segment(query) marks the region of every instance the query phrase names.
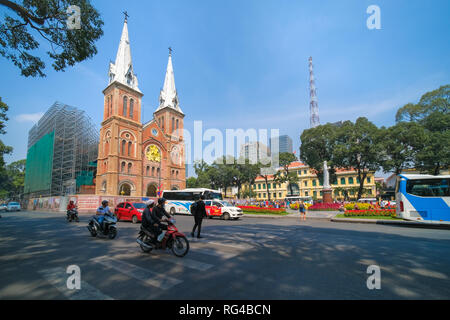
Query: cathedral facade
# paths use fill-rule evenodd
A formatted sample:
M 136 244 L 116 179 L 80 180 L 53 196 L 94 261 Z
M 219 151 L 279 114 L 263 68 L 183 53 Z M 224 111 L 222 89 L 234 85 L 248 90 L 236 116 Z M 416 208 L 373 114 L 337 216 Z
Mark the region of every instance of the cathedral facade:
M 103 92 L 104 96 L 104 116 L 101 124 L 96 181 L 96 194 L 112 196 L 157 197 L 160 190 L 184 189 L 186 184 L 185 169 L 184 143 L 182 134 L 184 114 L 180 107 L 175 84 L 171 53 L 170 51 L 163 89 L 160 93 L 158 106 L 153 114 L 153 119 L 145 124 L 141 122 L 142 94 L 138 86 L 138 80 L 133 68 L 127 22 L 126 18 L 115 62 L 109 65 L 109 84 Z

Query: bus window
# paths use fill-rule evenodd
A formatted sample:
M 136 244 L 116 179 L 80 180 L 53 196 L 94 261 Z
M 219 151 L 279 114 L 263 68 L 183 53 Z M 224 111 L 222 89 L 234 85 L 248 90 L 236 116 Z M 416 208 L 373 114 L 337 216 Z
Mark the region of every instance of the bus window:
M 413 195 L 424 197 L 435 197 L 450 196 L 449 187 L 449 179 L 422 179 L 418 180 L 408 180 L 406 186 L 406 192 Z

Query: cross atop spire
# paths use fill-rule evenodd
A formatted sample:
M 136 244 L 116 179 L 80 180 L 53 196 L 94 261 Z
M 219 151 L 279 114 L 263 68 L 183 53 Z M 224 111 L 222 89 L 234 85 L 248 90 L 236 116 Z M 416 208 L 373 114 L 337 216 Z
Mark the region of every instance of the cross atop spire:
M 127 21 L 128 15 L 125 10 L 125 20 L 115 62 L 110 64 L 109 71 L 109 84 L 115 81 L 119 82 L 135 90 L 140 92 L 138 85 L 138 81 L 133 69 L 132 61 L 130 44 L 129 39 Z
M 172 54 L 173 49 L 169 46 L 168 51 L 169 49 L 169 56 L 173 55 Z
M 125 17 L 125 21 L 124 19 L 125 23 L 126 23 L 128 19 L 129 15 L 128 15 L 127 11 L 124 11 L 123 13 Z

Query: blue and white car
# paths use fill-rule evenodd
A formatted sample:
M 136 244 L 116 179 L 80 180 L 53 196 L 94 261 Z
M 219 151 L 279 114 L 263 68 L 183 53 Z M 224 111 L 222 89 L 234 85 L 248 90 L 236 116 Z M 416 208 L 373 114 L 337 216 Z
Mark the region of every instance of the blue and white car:
M 7 210 L 8 212 L 17 211 L 21 211 L 21 207 L 19 203 L 17 202 L 9 202 L 7 206 Z
M 2 211 L 6 211 L 7 209 L 7 204 L 5 203 L 1 203 L 0 206 L 0 213 Z

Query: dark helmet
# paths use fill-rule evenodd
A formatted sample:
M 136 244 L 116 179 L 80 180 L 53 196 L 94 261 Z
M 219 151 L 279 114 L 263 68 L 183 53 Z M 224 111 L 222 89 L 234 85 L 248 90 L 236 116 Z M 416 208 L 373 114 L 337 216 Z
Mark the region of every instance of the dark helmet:
M 158 200 L 158 204 L 161 205 L 163 205 L 166 201 L 166 199 L 164 198 L 159 198 Z
M 108 205 L 109 202 L 107 200 L 103 200 L 102 203 L 103 207 L 104 206 Z

